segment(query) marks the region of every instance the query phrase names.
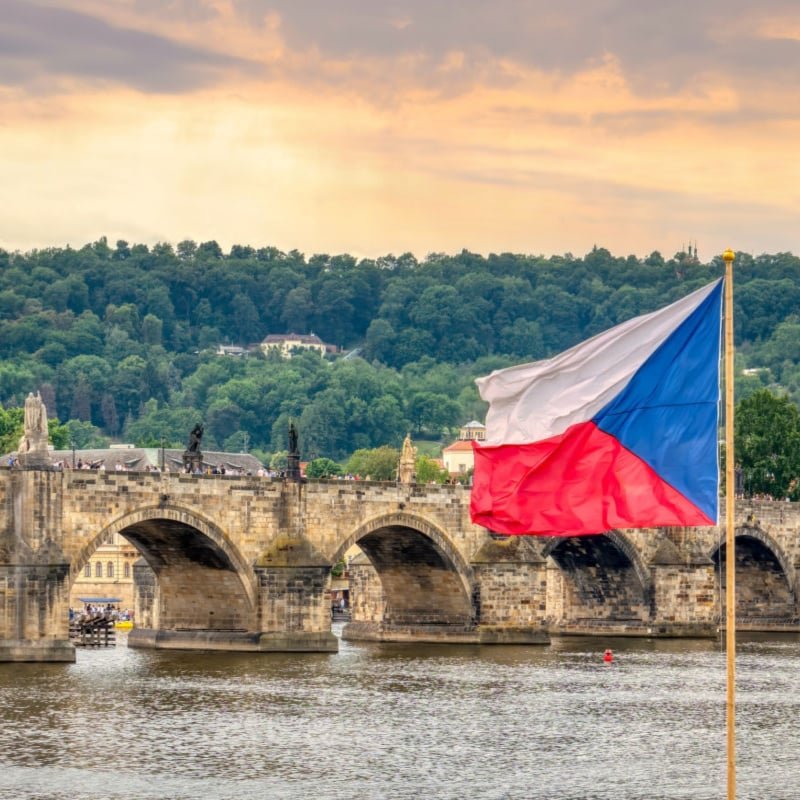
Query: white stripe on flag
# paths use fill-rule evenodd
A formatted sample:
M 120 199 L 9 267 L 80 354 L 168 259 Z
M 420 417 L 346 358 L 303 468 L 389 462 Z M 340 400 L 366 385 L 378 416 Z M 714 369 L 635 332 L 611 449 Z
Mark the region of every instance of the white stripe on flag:
M 663 309 L 634 318 L 601 333 L 551 358 L 496 371 L 476 381 L 482 399 L 491 403 L 486 420 L 486 445 L 531 443 L 559 435 L 575 423 L 588 421 L 625 387 L 636 371 L 668 337 L 706 298 L 719 281 L 715 281 Z

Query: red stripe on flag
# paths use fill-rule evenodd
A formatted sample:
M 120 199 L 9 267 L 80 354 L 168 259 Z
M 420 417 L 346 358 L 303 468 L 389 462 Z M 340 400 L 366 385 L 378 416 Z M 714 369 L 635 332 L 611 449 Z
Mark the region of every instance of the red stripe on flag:
M 711 525 L 716 524 L 681 494 L 664 481 L 644 462 L 591 422 L 575 424 L 561 435 L 537 443 L 520 445 L 474 446 L 475 466 L 471 499 L 472 521 L 493 531 L 506 534 L 573 535 L 600 533 L 616 528 L 637 527 Z

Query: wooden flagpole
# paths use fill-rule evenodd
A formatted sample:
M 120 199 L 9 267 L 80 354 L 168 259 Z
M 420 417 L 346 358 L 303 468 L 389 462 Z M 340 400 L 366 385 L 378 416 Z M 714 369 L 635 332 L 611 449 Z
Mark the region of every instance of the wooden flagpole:
M 722 256 L 725 263 L 725 326 L 724 330 L 725 344 L 725 401 L 726 515 L 726 624 L 725 628 L 727 675 L 727 800 L 735 800 L 736 794 L 735 688 L 736 618 L 735 595 L 735 471 L 734 434 L 734 361 L 733 324 L 733 262 L 736 256 L 731 249 L 726 249 Z

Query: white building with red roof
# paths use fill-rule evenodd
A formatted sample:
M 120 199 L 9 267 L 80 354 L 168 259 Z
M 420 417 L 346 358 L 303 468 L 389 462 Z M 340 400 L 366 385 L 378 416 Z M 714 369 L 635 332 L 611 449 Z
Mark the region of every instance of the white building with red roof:
M 452 475 L 465 474 L 474 468 L 473 441 L 485 441 L 486 433 L 486 426 L 474 419 L 460 428 L 459 437 L 456 441 L 442 450 L 442 459 L 444 467 Z

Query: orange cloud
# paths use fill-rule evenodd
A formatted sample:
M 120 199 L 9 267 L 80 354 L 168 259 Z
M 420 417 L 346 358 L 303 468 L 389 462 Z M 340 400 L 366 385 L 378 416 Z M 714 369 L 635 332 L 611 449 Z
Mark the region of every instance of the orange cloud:
M 233 0 L 203 3 L 75 0 L 61 5 L 76 14 L 99 19 L 121 44 L 148 41 L 167 63 L 182 63 L 185 86 L 134 71 L 129 77 L 120 58 L 113 81 L 88 76 L 88 68 L 54 71 L 50 81 L 4 81 L 0 59 L 0 165 L 9 179 L 0 188 L 0 199 L 10 212 L 0 221 L 0 246 L 15 248 L 84 242 L 102 235 L 136 241 L 216 239 L 224 246 L 239 243 L 375 256 L 389 252 L 472 251 L 583 252 L 596 243 L 618 252 L 646 253 L 657 248 L 670 254 L 691 237 L 708 256 L 729 245 L 754 251 L 796 249 L 794 157 L 800 99 L 793 86 L 764 79 L 783 64 L 761 65 L 751 76 L 703 61 L 676 44 L 678 64 L 661 55 L 667 79 L 653 83 L 654 63 L 630 47 L 594 46 L 558 66 L 522 56 L 513 36 L 507 53 L 501 50 L 503 28 L 490 28 L 483 42 L 475 24 L 451 32 L 434 54 L 430 34 L 412 46 L 423 6 L 409 2 L 407 15 L 375 15 L 368 22 L 387 42 L 387 53 L 353 39 L 344 23 L 329 40 L 315 30 L 302 42 L 290 18 Z M 547 31 L 579 41 L 562 14 L 551 12 Z M 726 42 L 744 34 L 734 26 L 722 32 Z M 632 77 L 631 64 L 642 63 L 642 76 Z M 102 59 L 87 62 L 102 72 Z M 128 30 L 152 39 L 129 38 Z

